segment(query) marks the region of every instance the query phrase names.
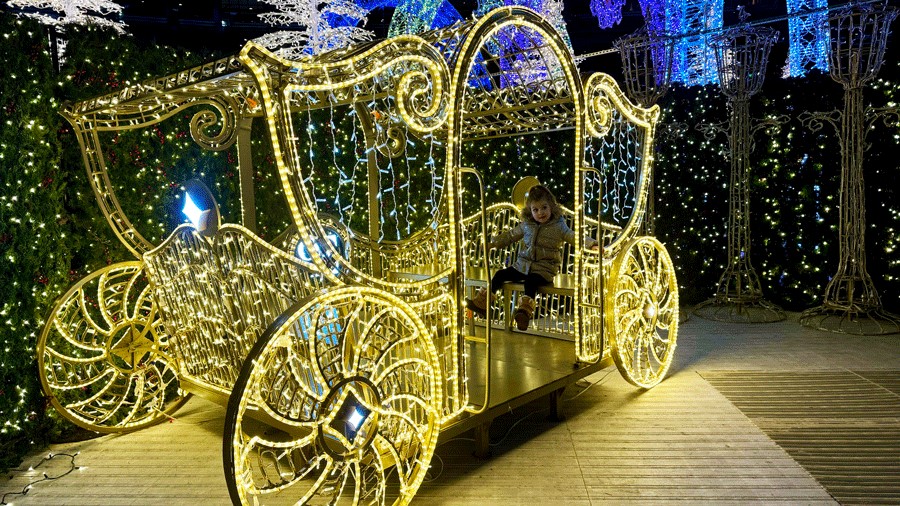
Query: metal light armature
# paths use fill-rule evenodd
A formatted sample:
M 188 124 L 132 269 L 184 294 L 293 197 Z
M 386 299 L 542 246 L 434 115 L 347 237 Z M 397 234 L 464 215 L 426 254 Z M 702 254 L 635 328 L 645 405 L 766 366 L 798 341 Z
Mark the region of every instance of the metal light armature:
M 652 32 L 645 26 L 634 33 L 616 40 L 613 45 L 619 52 L 623 64 L 624 82 L 629 97 L 636 101 L 644 107 L 651 107 L 668 92 L 671 83 L 673 50 L 673 40 L 666 35 Z
M 715 50 L 720 88 L 728 99 L 730 114 L 728 135 L 731 164 L 729 191 L 728 263 L 718 282 L 714 297 L 697 306 L 694 313 L 704 318 L 721 321 L 755 323 L 782 321 L 786 316 L 779 307 L 764 299 L 759 278 L 751 262 L 749 158 L 753 143 L 753 134 L 760 128 L 772 126 L 771 120 L 752 125 L 749 112 L 749 98 L 760 90 L 764 80 L 769 53 L 779 33 L 771 28 L 752 27 L 745 24 L 724 32 L 713 38 L 711 44 Z
M 826 287 L 822 305 L 803 311 L 799 322 L 805 326 L 833 332 L 861 335 L 880 335 L 900 332 L 900 316 L 884 310 L 873 281 L 866 269 L 865 236 L 865 188 L 863 174 L 863 164 L 866 147 L 865 133 L 874 121 L 880 117 L 889 115 L 900 116 L 900 109 L 893 107 L 878 109 L 866 108 L 863 101 L 863 87 L 877 75 L 884 61 L 884 54 L 891 23 L 898 14 L 897 8 L 884 5 L 866 4 L 855 4 L 837 11 L 828 17 L 831 43 L 829 54 L 830 74 L 833 80 L 842 84 L 844 91 L 844 111 L 806 113 L 799 118 L 812 130 L 817 132 L 826 121 L 834 127 L 839 138 L 841 150 L 841 170 L 839 240 L 839 267 Z
M 625 87 L 630 97 L 644 107 L 651 107 L 668 92 L 671 83 L 673 52 L 674 44 L 672 39 L 664 34 L 653 33 L 646 25 L 634 33 L 616 40 L 613 44 L 619 52 L 622 61 Z M 655 207 L 655 198 L 654 185 L 651 172 L 650 177 L 646 213 L 643 224 L 643 232 L 649 235 L 654 235 Z
M 488 250 L 489 224 L 507 229 L 520 210 L 509 201 L 487 204 L 481 171 L 463 163 L 481 140 L 568 130 L 572 134 L 571 210 L 562 209 L 574 232 L 574 243 L 564 247 L 566 285 L 541 295 L 545 323 L 534 331 L 568 338 L 575 367 L 569 377 L 600 369 L 614 361 L 625 379 L 640 388 L 651 388 L 663 380 L 672 364 L 679 325 L 678 286 L 673 263 L 663 243 L 642 233 L 658 106 L 644 108 L 630 102 L 612 77 L 599 73 L 582 82 L 563 37 L 543 16 L 519 6 L 496 8 L 485 16 L 421 35 L 404 35 L 298 60 L 286 60 L 251 41 L 237 55 L 68 105 L 62 114 L 71 123 L 83 152 L 90 183 L 112 230 L 137 260 L 113 264 L 81 280 L 52 308 L 36 347 L 43 392 L 63 417 L 88 429 L 115 434 L 163 422 L 193 392 L 227 406 L 223 433 L 223 471 L 234 504 L 407 504 L 423 483 L 440 433 L 467 428 L 475 419 L 492 420 L 498 402 L 520 400 L 525 373 L 497 376 L 490 321 L 477 322 L 466 314 L 463 296 L 501 267 L 501 250 Z M 158 245 L 143 237 L 127 217 L 110 179 L 104 145 L 117 132 L 139 132 L 171 119 L 191 118 L 191 137 L 203 150 L 236 150 L 240 174 L 240 223 L 221 222 L 212 193 L 198 181 L 185 185 L 195 225 L 179 225 Z M 262 120 L 291 224 L 270 242 L 255 233 L 253 119 Z M 410 197 L 400 210 L 419 204 L 425 206 L 420 220 L 407 220 L 407 231 L 389 239 L 385 229 L 400 227 L 387 219 L 399 211 L 392 200 L 399 192 Z M 604 197 L 623 196 L 621 221 L 602 221 Z M 330 183 L 352 190 L 351 202 L 322 198 Z M 237 219 L 236 202 L 223 202 L 226 219 Z M 401 156 L 406 176 L 388 177 Z M 349 139 L 346 158 L 338 156 L 338 138 Z M 600 249 L 585 248 L 588 236 L 603 242 Z M 478 421 L 487 452 L 487 422 Z M 329 118 L 328 129 L 315 129 L 318 118 Z M 466 186 L 478 183 L 476 201 Z M 563 377 L 545 385 L 557 391 Z M 352 205 L 365 219 L 352 220 Z

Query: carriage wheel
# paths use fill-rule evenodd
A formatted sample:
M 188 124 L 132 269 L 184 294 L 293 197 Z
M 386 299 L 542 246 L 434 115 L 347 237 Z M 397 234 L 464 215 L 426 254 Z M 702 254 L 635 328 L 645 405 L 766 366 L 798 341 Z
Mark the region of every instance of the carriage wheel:
M 37 355 L 42 388 L 56 410 L 77 425 L 90 430 L 106 433 L 133 431 L 164 420 L 186 401 L 187 397 L 179 391 L 177 375 L 170 362 L 162 356 L 167 337 L 140 262 L 124 262 L 107 266 L 83 278 L 62 296 L 48 317 L 37 346 Z
M 250 352 L 231 395 L 226 416 L 223 449 L 228 487 L 234 504 L 268 504 L 409 503 L 425 476 L 437 441 L 442 404 L 442 379 L 437 353 L 427 329 L 406 303 L 377 289 L 344 286 L 306 300 L 282 315 L 265 333 Z
M 651 388 L 662 380 L 671 364 L 675 349 L 679 321 L 678 290 L 673 264 L 663 245 L 653 237 L 640 237 L 631 241 L 614 262 L 612 271 L 611 302 L 607 307 L 613 309 L 607 312 L 607 328 L 611 331 L 612 355 L 622 376 L 637 387 Z

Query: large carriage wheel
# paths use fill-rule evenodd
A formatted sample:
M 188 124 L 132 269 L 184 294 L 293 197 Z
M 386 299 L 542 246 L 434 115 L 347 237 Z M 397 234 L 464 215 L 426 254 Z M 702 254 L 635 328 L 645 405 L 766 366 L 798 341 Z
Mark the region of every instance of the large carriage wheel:
M 619 371 L 626 380 L 639 387 L 651 388 L 663 379 L 673 359 L 679 322 L 678 291 L 673 264 L 663 245 L 652 237 L 638 237 L 627 244 L 613 264 L 609 292 L 611 299 L 607 312 L 607 329 L 611 331 L 612 354 Z
M 134 261 L 114 264 L 94 272 L 80 280 L 59 300 L 48 317 L 37 346 L 39 372 L 43 390 L 57 411 L 77 425 L 90 430 L 107 433 L 133 431 L 164 420 L 188 399 L 179 391 L 177 374 L 172 365 L 162 354 L 166 344 L 166 335 L 141 263 Z
M 405 302 L 380 290 L 344 286 L 305 300 L 283 314 L 257 342 L 247 359 L 231 395 L 226 416 L 223 454 L 230 495 L 235 504 L 364 504 L 408 503 L 425 477 L 437 440 L 442 403 L 442 377 L 437 354 L 429 332 Z

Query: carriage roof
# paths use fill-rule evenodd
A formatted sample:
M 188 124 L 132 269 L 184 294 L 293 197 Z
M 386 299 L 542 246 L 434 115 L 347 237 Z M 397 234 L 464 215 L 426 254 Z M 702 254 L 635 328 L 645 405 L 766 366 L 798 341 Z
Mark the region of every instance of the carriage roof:
M 543 18 L 526 8 L 508 7 L 495 10 L 484 17 L 421 34 L 359 44 L 298 60 L 303 73 L 297 78 L 310 86 L 303 91 L 311 97 L 300 106 L 309 109 L 364 102 L 395 92 L 376 82 L 355 80 L 351 93 L 336 93 L 336 89 L 367 65 L 386 64 L 394 55 L 415 53 L 427 59 L 440 60 L 451 73 L 465 52 L 470 61 L 462 63 L 472 70 L 459 78 L 467 88 L 462 107 L 467 112 L 460 130 L 464 138 L 485 138 L 572 127 L 576 112 L 567 78 L 578 80 L 571 58 L 558 34 Z M 184 108 L 204 102 L 217 106 L 224 117 L 261 116 L 259 86 L 238 54 L 161 77 L 149 79 L 114 92 L 65 106 L 63 114 L 72 121 L 81 122 L 88 130 L 124 130 L 153 124 Z M 467 48 L 465 42 L 474 30 L 495 31 L 479 48 Z M 543 35 L 515 24 L 523 20 L 545 29 Z M 284 60 L 288 72 L 292 64 Z

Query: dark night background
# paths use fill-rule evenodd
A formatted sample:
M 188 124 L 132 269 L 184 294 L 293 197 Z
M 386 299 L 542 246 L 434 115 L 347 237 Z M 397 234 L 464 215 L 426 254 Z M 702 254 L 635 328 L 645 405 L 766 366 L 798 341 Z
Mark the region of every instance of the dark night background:
M 140 0 L 117 2 L 125 6 L 123 19 L 131 33 L 142 39 L 154 40 L 160 44 L 180 46 L 196 50 L 206 49 L 216 52 L 237 52 L 245 41 L 259 36 L 273 29 L 257 18 L 258 14 L 273 9 L 270 5 L 254 0 L 191 0 L 173 1 Z M 628 0 L 623 9 L 622 22 L 609 29 L 600 29 L 596 19 L 590 12 L 588 0 L 566 1 L 563 13 L 576 56 L 609 49 L 615 39 L 631 33 L 644 24 L 638 0 Z M 783 0 L 752 0 L 748 1 L 726 0 L 724 4 L 724 22 L 726 26 L 737 21 L 737 7 L 743 5 L 751 15 L 750 22 L 776 18 L 786 15 L 786 6 Z M 370 13 L 365 27 L 381 38 L 387 34 L 393 9 L 376 9 Z M 604 56 L 587 59 L 579 68 L 587 73 L 599 70 L 615 74 L 620 64 L 617 55 Z M 464 18 L 469 18 L 477 6 L 477 2 L 472 0 L 450 1 Z M 783 39 L 787 32 L 787 21 L 779 21 L 771 25 L 781 32 Z

